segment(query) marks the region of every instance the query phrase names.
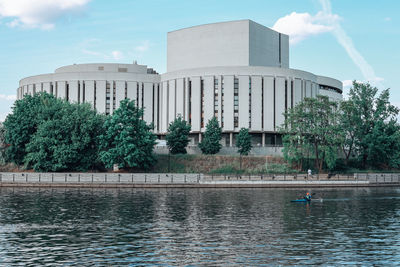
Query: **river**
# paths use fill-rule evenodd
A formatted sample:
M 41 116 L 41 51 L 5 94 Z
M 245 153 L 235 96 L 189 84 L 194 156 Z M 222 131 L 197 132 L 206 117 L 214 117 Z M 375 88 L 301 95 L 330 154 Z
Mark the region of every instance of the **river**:
M 316 265 L 337 266 L 345 264 L 367 266 L 400 264 L 400 188 L 382 188 L 336 188 L 312 189 L 313 196 L 323 201 L 313 201 L 309 204 L 289 202 L 305 193 L 306 189 L 160 189 L 100 189 L 0 188 L 0 265 L 49 266 L 59 265 L 74 266 L 124 266 L 155 266 L 210 265 L 215 266 L 294 265 Z

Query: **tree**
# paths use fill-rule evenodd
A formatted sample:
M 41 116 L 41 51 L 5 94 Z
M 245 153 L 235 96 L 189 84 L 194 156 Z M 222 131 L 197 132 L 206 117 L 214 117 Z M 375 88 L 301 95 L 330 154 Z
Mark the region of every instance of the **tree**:
M 288 110 L 285 115 L 286 119 L 284 125 L 282 125 L 281 131 L 284 135 L 283 141 L 284 145 L 283 151 L 285 159 L 291 162 L 295 162 L 301 166 L 302 162 L 305 157 L 314 157 L 315 169 L 321 171 L 324 163 L 327 165 L 328 169 L 332 169 L 335 165 L 338 154 L 338 150 L 340 143 L 340 128 L 338 122 L 338 116 L 337 103 L 329 101 L 329 98 L 325 96 L 318 96 L 315 98 L 306 98 L 293 108 Z
M 30 141 L 33 135 L 35 134 L 40 123 L 51 118 L 53 114 L 52 106 L 55 104 L 55 97 L 47 93 L 39 93 L 32 96 L 30 95 L 25 95 L 23 99 L 16 100 L 12 108 L 12 113 L 8 115 L 4 123 L 5 131 L 5 142 L 9 145 L 6 150 L 6 159 L 19 165 L 23 163 L 25 155 L 27 154 L 26 150 L 26 146 Z
M 242 156 L 244 155 L 248 155 L 248 154 L 252 148 L 251 137 L 249 133 L 249 130 L 245 128 L 241 128 L 237 137 L 236 144 L 237 148 L 238 146 L 238 151 L 240 154 L 240 171 L 242 167 Z
M 203 139 L 201 143 L 199 143 L 199 147 L 204 154 L 215 154 L 219 152 L 222 146 L 220 143 L 222 132 L 221 128 L 216 118 L 214 116 L 213 118 L 209 120 L 206 126 L 206 131 L 205 131 Z
M 0 164 L 4 164 L 5 162 L 5 152 L 6 148 L 5 139 L 5 128 L 3 124 L 3 123 L 0 122 Z
M 45 120 L 39 124 L 36 132 L 32 137 L 26 148 L 27 156 L 24 158 L 25 168 L 32 168 L 36 171 L 86 171 L 95 166 L 98 161 L 98 137 L 102 131 L 102 126 L 104 121 L 103 116 L 96 113 L 89 104 L 72 104 L 66 101 L 59 99 L 54 99 L 54 103 L 52 109 L 53 114 L 51 119 Z
M 350 90 L 348 100 L 341 103 L 341 113 L 340 122 L 345 132 L 344 136 L 345 140 L 344 152 L 347 159 L 352 151 L 362 164 L 364 169 L 368 163 L 374 167 L 381 163 L 386 164 L 396 159 L 390 157 L 398 154 L 393 149 L 397 149 L 397 143 L 394 141 L 397 140 L 398 134 L 397 116 L 399 112 L 398 108 L 390 104 L 389 99 L 389 89 L 384 90 L 377 97 L 378 89 L 372 86 L 368 83 L 360 83 L 353 80 L 353 86 Z
M 153 127 L 149 125 L 142 119 L 143 113 L 143 109 L 140 109 L 136 106 L 135 101 L 130 101 L 128 98 L 120 102 L 120 107 L 114 111 L 112 116 L 108 116 L 104 124 L 105 132 L 104 134 L 100 136 L 100 158 L 107 168 L 112 168 L 114 164 L 117 164 L 119 168 L 132 168 L 147 169 L 154 165 L 155 159 L 153 152 L 153 149 L 156 143 L 156 136 L 151 131 Z
M 183 120 L 181 116 L 178 116 L 174 121 L 169 124 L 168 132 L 166 136 L 167 144 L 171 153 L 174 154 L 187 154 L 186 147 L 189 142 L 190 141 L 188 137 L 191 129 L 191 125 L 189 124 L 184 120 Z

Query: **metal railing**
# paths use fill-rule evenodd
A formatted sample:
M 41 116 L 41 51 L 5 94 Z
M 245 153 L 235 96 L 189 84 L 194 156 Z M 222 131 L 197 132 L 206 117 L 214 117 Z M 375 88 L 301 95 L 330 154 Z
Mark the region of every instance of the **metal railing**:
M 70 183 L 93 184 L 95 183 L 100 184 L 187 184 L 199 183 L 203 175 L 196 173 L 167 173 L 169 174 L 161 173 L 4 173 L 0 173 L 0 183 Z

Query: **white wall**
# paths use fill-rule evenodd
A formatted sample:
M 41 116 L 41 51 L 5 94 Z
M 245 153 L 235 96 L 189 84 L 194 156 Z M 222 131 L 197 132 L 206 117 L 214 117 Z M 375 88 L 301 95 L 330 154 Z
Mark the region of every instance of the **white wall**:
M 192 131 L 196 132 L 200 131 L 200 127 L 201 117 L 200 119 L 201 113 L 201 105 L 200 107 L 201 102 L 200 81 L 200 77 L 194 77 L 192 78 L 191 79 L 192 86 L 191 101 L 191 114 L 192 120 L 191 118 Z
M 153 83 L 144 83 L 144 104 L 143 102 L 144 110 L 144 119 L 148 124 L 153 122 Z
M 261 117 L 262 111 L 262 77 L 260 76 L 252 76 L 251 79 L 251 86 L 252 84 L 251 93 L 251 130 L 256 131 L 261 131 L 262 129 L 262 115 Z
M 271 77 L 267 76 L 265 77 L 264 78 L 264 104 L 263 102 L 264 108 L 264 129 L 262 130 L 270 132 L 274 131 L 274 109 L 273 111 L 274 103 L 274 77 Z
M 239 129 L 243 127 L 244 128 L 248 128 L 249 126 L 249 76 L 238 76 L 239 82 Z
M 204 104 L 203 108 L 204 116 L 204 125 L 203 130 L 204 130 L 208 122 L 214 115 L 214 77 L 212 76 L 207 76 L 203 78 L 204 80 Z

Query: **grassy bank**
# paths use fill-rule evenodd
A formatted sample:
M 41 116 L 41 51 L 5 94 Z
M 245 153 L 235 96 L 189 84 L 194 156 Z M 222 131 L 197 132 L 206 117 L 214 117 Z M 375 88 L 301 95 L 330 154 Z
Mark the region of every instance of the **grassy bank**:
M 206 155 L 170 155 L 170 159 L 168 155 L 157 155 L 157 164 L 153 167 L 152 172 L 168 172 L 168 171 L 176 173 L 194 173 L 221 174 L 228 173 L 232 174 L 236 173 L 247 174 L 274 173 L 292 173 L 296 172 L 287 165 L 282 158 L 267 156 L 246 156 L 242 157 L 242 167 L 240 170 L 240 156 Z

